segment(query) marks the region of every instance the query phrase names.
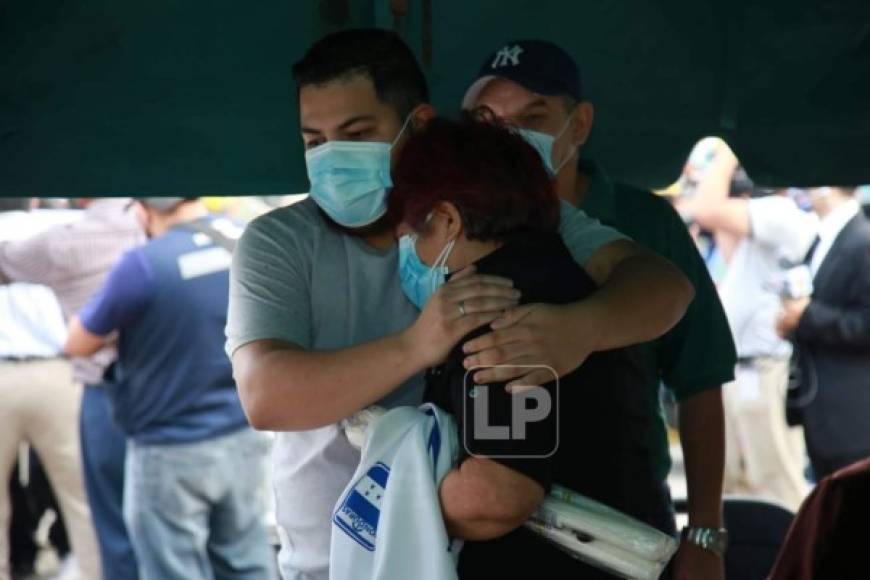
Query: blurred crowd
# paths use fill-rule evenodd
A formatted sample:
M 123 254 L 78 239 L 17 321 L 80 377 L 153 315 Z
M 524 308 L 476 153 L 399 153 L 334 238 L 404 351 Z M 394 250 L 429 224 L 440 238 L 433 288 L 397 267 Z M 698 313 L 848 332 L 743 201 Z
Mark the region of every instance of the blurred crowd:
M 670 197 L 689 228 L 720 293 L 739 355 L 734 381 L 723 388 L 727 436 L 724 493 L 759 496 L 796 510 L 808 493 L 809 485 L 862 458 L 870 446 L 870 399 L 866 388 L 870 359 L 864 350 L 868 343 L 870 273 L 867 269 L 868 231 L 864 215 L 870 215 L 870 187 L 763 188 L 755 185 L 726 143 L 712 137 L 697 143 L 678 182 L 661 193 Z
M 61 578 L 137 578 L 139 565 L 173 556 L 163 549 L 167 542 L 181 545 L 194 536 L 223 562 L 230 577 L 274 578 L 273 542 L 267 535 L 270 497 L 267 480 L 269 436 L 251 431 L 241 408 L 223 342 L 231 251 L 245 223 L 286 198 L 45 199 L 3 198 L 0 202 L 0 455 L 5 482 L 0 498 L 0 578 L 7 580 L 57 570 Z M 197 550 L 180 545 L 180 556 L 165 564 L 181 573 L 208 564 L 196 559 Z M 161 384 L 159 392 L 145 387 Z

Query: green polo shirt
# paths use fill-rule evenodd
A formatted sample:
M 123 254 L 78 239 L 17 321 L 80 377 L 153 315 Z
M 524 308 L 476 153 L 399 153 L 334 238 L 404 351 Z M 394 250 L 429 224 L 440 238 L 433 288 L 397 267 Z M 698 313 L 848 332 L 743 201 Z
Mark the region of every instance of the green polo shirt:
M 630 236 L 635 242 L 667 258 L 685 274 L 694 286 L 696 294 L 684 317 L 673 329 L 658 340 L 642 345 L 650 405 L 654 408 L 655 418 L 650 435 L 653 448 L 656 473 L 663 482 L 668 476 L 671 465 L 664 414 L 660 404 L 659 389 L 662 384 L 673 391 L 677 401 L 683 401 L 700 392 L 714 388 L 733 380 L 737 355 L 727 320 L 716 289 L 695 244 L 682 220 L 667 200 L 648 191 L 611 181 L 601 169 L 592 162 L 584 159 L 579 167 L 590 179 L 590 187 L 582 208 L 588 214 Z

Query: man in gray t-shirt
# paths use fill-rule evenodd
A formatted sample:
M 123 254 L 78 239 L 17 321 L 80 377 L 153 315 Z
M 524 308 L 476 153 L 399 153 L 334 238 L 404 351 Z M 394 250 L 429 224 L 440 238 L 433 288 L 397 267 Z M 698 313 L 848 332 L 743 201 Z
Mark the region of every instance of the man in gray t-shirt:
M 423 369 L 440 362 L 460 339 L 474 329 L 502 318 L 503 325 L 517 329 L 509 343 L 499 344 L 484 336 L 470 352 L 483 366 L 507 353 L 507 363 L 548 365 L 562 375 L 578 367 L 590 353 L 657 338 L 680 319 L 692 296 L 691 286 L 669 262 L 642 251 L 624 236 L 569 208 L 562 215 L 563 235 L 573 255 L 603 288 L 584 303 L 562 306 L 540 305 L 516 319 L 502 313 L 517 304 L 518 295 L 508 280 L 461 271 L 439 289 L 420 313 L 405 297 L 399 284 L 397 247 L 392 216 L 385 215 L 393 148 L 401 148 L 403 134 L 433 116 L 423 75 L 410 51 L 394 33 L 381 30 L 349 30 L 330 35 L 314 45 L 293 69 L 299 88 L 301 122 L 312 197 L 293 206 L 273 211 L 251 223 L 237 245 L 232 266 L 227 341 L 243 405 L 254 428 L 279 431 L 274 457 L 282 576 L 302 580 L 327 578 L 331 511 L 360 459 L 335 423 L 372 403 L 395 406 L 421 402 Z M 511 366 L 485 372 L 478 382 L 519 379 L 530 385 L 541 378 Z

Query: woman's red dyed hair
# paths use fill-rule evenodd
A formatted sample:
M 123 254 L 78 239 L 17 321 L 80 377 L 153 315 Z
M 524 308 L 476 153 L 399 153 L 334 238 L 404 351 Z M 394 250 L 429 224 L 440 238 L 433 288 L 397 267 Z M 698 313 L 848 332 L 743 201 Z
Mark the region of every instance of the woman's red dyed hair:
M 402 149 L 393 172 L 394 185 L 389 198 L 389 211 L 395 223 L 403 222 L 415 229 L 420 229 L 426 218 L 439 203 L 448 202 L 455 206 L 462 217 L 466 236 L 470 239 L 484 240 L 503 239 L 514 233 L 533 231 L 556 231 L 559 220 L 559 203 L 551 181 L 537 152 L 515 131 L 494 122 L 465 117 L 458 121 L 441 118 L 433 119 L 411 136 Z

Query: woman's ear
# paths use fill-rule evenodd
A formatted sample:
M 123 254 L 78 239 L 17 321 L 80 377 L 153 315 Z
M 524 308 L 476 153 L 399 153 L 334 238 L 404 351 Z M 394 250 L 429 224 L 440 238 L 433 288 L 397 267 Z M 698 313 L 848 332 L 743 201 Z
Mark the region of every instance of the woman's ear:
M 444 217 L 444 237 L 446 241 L 457 239 L 464 232 L 464 228 L 460 212 L 454 204 L 447 202 L 442 202 L 437 206 L 436 211 Z

